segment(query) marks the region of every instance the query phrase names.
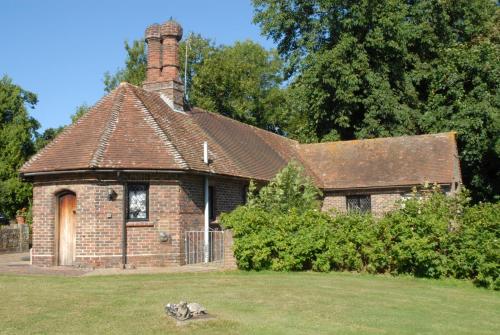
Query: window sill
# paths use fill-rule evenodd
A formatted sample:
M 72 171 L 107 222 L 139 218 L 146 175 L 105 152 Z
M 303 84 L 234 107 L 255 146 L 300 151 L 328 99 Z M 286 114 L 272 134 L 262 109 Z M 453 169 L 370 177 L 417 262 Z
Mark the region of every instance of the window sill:
M 154 224 L 150 222 L 146 221 L 131 221 L 126 223 L 126 227 L 154 227 Z

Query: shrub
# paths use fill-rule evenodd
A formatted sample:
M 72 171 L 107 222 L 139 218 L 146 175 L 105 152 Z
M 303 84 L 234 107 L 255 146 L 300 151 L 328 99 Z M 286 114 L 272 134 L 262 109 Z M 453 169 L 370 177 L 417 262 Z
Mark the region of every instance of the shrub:
M 311 269 L 316 257 L 325 248 L 327 233 L 326 229 L 329 216 L 316 210 L 308 210 L 304 212 L 300 212 L 295 209 L 280 215 L 275 215 L 259 208 L 243 206 L 238 208 L 230 214 L 224 216 L 223 221 L 225 226 L 232 229 L 235 240 L 234 245 L 234 252 L 240 268 L 247 270 L 253 269 L 257 270 L 270 269 L 278 271 L 291 271 Z
M 470 207 L 467 191 L 452 197 L 444 195 L 437 186 L 430 188 L 424 187 L 420 194 L 414 193 L 414 197 L 402 203 L 400 208 L 378 219 L 368 214 L 340 214 L 330 215 L 319 211 L 319 191 L 303 174 L 302 168 L 296 163 L 292 163 L 283 170 L 266 186 L 256 193 L 253 187 L 249 193 L 249 203 L 221 217 L 224 227 L 233 229 L 235 257 L 240 268 L 246 270 L 258 270 L 295 271 L 311 269 L 315 271 L 363 271 L 371 273 L 411 274 L 415 276 L 432 278 L 451 277 L 470 279 L 478 286 L 500 289 L 500 204 L 482 204 Z
M 304 174 L 303 169 L 298 163 L 292 162 L 281 171 L 269 184 L 265 186 L 256 194 L 251 186 L 249 193 L 247 205 L 239 207 L 231 213 L 223 215 L 221 219 L 224 227 L 232 229 L 235 240 L 234 245 L 234 251 L 239 267 L 247 270 L 252 269 L 257 270 L 270 269 L 280 271 L 287 271 L 311 269 L 317 255 L 321 254 L 325 247 L 327 234 L 326 229 L 329 216 L 319 211 L 319 203 L 318 199 L 320 192 Z
M 459 230 L 454 242 L 454 252 L 452 256 L 454 263 L 454 273 L 457 278 L 467 278 L 472 279 L 476 285 L 500 290 L 500 203 L 493 204 L 488 203 L 474 206 L 465 209 Z
M 275 176 L 266 186 L 262 187 L 257 194 L 252 182 L 247 199 L 249 207 L 258 207 L 269 212 L 274 212 L 285 213 L 292 209 L 300 211 L 305 211 L 311 209 L 320 209 L 320 204 L 319 197 L 321 196 L 321 192 L 305 174 L 302 166 L 295 161 L 292 161 Z
M 440 192 L 439 187 L 435 187 L 424 194 L 423 198 L 416 195 L 405 202 L 401 209 L 389 213 L 380 220 L 380 225 L 388 232 L 387 250 L 390 261 L 389 268 L 392 273 L 406 273 L 421 277 L 438 278 L 452 274 L 449 257 L 452 246 L 452 242 L 463 207 L 467 202 L 466 194 L 455 197 L 450 197 Z
M 328 260 L 330 269 L 336 270 L 359 271 L 367 271 L 371 273 L 384 272 L 387 267 L 388 261 L 385 251 L 385 240 L 384 231 L 380 229 L 377 222 L 371 215 L 355 214 L 348 214 L 344 215 L 339 215 L 330 218 L 329 223 L 330 223 L 327 247 L 320 259 L 322 260 L 321 268 L 317 267 L 314 269 L 324 271 L 329 268 L 324 262 Z

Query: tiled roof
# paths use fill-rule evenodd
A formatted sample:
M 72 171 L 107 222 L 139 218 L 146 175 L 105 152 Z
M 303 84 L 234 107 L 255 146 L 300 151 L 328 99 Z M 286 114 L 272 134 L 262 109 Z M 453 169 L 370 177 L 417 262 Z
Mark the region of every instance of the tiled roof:
M 300 156 L 311 166 L 313 166 L 317 176 L 321 181 L 321 187 L 325 189 L 340 189 L 418 185 L 426 182 L 435 183 L 450 183 L 454 181 L 461 182 L 453 178 L 459 173 L 455 138 L 455 134 L 450 132 L 437 134 L 347 141 L 299 145 Z
M 160 94 L 124 83 L 97 103 L 92 109 L 77 122 L 66 129 L 50 144 L 26 163 L 21 169 L 22 174 L 80 170 L 105 170 L 110 169 L 195 171 L 262 180 L 269 180 L 293 158 L 301 162 L 317 185 L 328 189 L 420 184 L 425 181 L 447 183 L 453 181 L 453 168 L 457 160 L 454 134 L 442 134 L 300 145 L 295 141 L 214 113 L 195 108 L 187 112 L 173 111 Z M 210 166 L 203 163 L 203 141 L 208 141 Z
M 171 110 L 159 93 L 147 91 L 129 84 L 124 83 L 100 101 L 84 116 L 75 124 L 69 127 L 50 144 L 25 164 L 21 169 L 21 173 L 97 169 L 178 170 L 208 172 L 217 174 L 264 180 L 271 179 L 292 158 L 297 156 L 295 149 L 297 142 L 257 128 L 243 124 L 223 116 L 197 109 L 185 113 Z M 203 141 L 208 141 L 210 163 L 208 167 L 203 161 Z

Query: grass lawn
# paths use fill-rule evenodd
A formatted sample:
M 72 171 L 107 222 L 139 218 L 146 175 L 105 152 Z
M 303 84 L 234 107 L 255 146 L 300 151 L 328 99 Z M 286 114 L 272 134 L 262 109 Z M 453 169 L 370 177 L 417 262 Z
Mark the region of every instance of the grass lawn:
M 214 273 L 138 275 L 66 278 L 65 277 L 0 275 L 0 334 L 244 334 L 478 334 L 500 334 L 500 293 L 473 287 L 471 283 L 449 280 L 443 281 L 336 273 L 250 273 L 234 271 Z M 163 307 L 166 302 L 177 302 L 182 299 L 202 303 L 218 319 L 179 327 L 164 314 Z

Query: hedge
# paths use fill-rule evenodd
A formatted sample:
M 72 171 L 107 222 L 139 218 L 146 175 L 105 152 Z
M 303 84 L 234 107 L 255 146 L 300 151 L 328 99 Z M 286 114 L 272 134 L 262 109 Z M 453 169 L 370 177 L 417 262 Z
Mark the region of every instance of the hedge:
M 304 178 L 308 190 L 306 206 L 297 199 L 303 187 L 290 186 L 291 178 L 278 178 L 285 183 L 274 182 L 257 193 L 249 194 L 250 203 L 222 216 L 222 222 L 225 227 L 233 229 L 235 258 L 240 269 L 251 270 L 298 271 L 304 270 L 323 271 L 354 271 L 374 273 L 407 274 L 419 277 L 436 278 L 451 277 L 472 280 L 476 285 L 500 290 L 500 203 L 469 205 L 465 192 L 453 197 L 444 195 L 438 188 L 431 190 L 423 197 L 415 197 L 406 201 L 397 209 L 378 219 L 371 215 L 328 213 L 321 212 L 316 202 L 311 201 L 311 182 Z M 300 208 L 283 204 L 270 206 L 266 199 L 275 198 L 276 194 L 286 194 L 290 192 L 295 204 L 301 203 Z M 292 172 L 298 170 L 296 166 L 291 168 Z

